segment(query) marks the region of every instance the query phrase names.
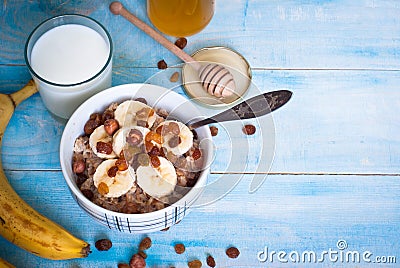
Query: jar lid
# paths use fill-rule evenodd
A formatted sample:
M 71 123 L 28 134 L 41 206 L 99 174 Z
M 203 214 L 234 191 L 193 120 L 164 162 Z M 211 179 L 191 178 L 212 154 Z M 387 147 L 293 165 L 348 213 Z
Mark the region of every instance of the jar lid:
M 182 69 L 182 77 L 183 87 L 188 96 L 193 100 L 208 107 L 222 108 L 237 102 L 237 101 L 242 99 L 247 92 L 251 84 L 251 79 L 252 77 L 250 65 L 244 57 L 237 52 L 229 48 L 219 46 L 217 47 L 209 47 L 203 48 L 195 52 L 192 56 L 195 60 L 201 63 L 215 63 L 224 67 L 230 71 L 234 79 L 236 86 L 236 90 L 232 96 L 225 98 L 218 98 L 206 92 L 199 81 L 199 77 L 197 71 L 192 68 L 189 64 L 185 64 Z

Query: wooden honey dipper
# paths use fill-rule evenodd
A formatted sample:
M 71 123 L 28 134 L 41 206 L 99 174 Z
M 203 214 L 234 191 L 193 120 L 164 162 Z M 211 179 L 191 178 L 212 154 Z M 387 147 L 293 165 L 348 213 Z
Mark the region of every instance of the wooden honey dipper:
M 148 35 L 165 47 L 185 62 L 189 64 L 198 72 L 201 84 L 205 91 L 214 96 L 223 98 L 228 97 L 234 94 L 236 87 L 234 79 L 231 73 L 224 67 L 218 64 L 210 63 L 202 65 L 178 47 L 148 25 L 142 21 L 130 12 L 119 2 L 116 1 L 111 3 L 109 7 L 111 12 L 115 15 L 120 15 L 129 21 Z

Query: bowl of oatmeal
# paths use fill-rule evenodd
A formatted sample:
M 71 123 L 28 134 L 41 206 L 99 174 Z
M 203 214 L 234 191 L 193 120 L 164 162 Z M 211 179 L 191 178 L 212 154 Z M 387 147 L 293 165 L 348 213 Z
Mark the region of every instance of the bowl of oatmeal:
M 136 233 L 146 233 L 165 229 L 181 221 L 201 194 L 206 184 L 213 152 L 210 130 L 207 126 L 192 130 L 185 126 L 187 122 L 203 117 L 194 104 L 182 96 L 165 88 L 148 84 L 127 84 L 110 88 L 95 95 L 82 104 L 73 114 L 65 126 L 60 145 L 60 161 L 63 174 L 72 195 L 80 207 L 99 223 L 121 232 Z

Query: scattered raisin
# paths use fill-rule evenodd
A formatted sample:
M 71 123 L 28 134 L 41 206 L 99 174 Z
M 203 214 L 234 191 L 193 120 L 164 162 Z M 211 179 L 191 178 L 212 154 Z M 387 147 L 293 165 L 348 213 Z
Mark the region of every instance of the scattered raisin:
M 109 193 L 109 188 L 107 184 L 103 182 L 100 182 L 97 188 L 98 188 L 98 192 L 102 195 L 105 195 Z
M 253 135 L 256 131 L 256 127 L 254 125 L 248 124 L 244 126 L 243 129 L 244 134 L 249 135 Z
M 139 245 L 139 250 L 141 251 L 146 250 L 150 248 L 152 244 L 152 241 L 150 237 L 146 237 L 143 239 L 142 240 Z
M 108 239 L 101 239 L 95 242 L 95 247 L 98 249 L 96 250 L 103 251 L 108 251 L 112 246 L 112 242 Z
M 140 130 L 135 129 L 131 129 L 126 138 L 126 142 L 134 146 L 140 144 L 143 139 L 143 135 Z
M 180 243 L 176 244 L 174 247 L 175 251 L 177 254 L 181 254 L 185 252 L 185 248 L 184 244 Z
M 213 136 L 217 136 L 218 132 L 218 128 L 214 126 L 210 126 L 209 128 L 210 128 L 211 135 Z
M 140 255 L 138 254 L 134 254 L 131 259 L 129 263 L 130 267 L 131 268 L 145 268 L 146 266 L 146 262 L 144 258 Z
M 186 47 L 187 43 L 187 39 L 184 37 L 182 37 L 180 38 L 175 41 L 175 45 L 181 49 L 184 49 Z
M 209 254 L 206 260 L 208 266 L 214 268 L 216 266 L 215 259 L 210 255 Z
M 119 127 L 118 121 L 114 119 L 107 119 L 104 123 L 104 128 L 107 134 L 112 136 Z
M 73 163 L 73 172 L 77 174 L 83 173 L 84 172 L 86 167 L 85 162 L 82 158 L 81 160 L 78 160 Z
M 118 171 L 119 170 L 117 166 L 112 166 L 112 167 L 108 169 L 107 174 L 109 177 L 115 177 Z
M 230 258 L 236 258 L 238 257 L 240 253 L 238 249 L 235 247 L 231 247 L 226 250 L 226 255 Z
M 156 156 L 150 156 L 150 161 L 152 165 L 154 168 L 158 168 L 161 164 L 160 159 Z
M 97 152 L 100 153 L 106 154 L 108 155 L 112 153 L 113 151 L 112 147 L 112 143 L 110 142 L 106 142 L 108 143 L 100 141 L 98 143 L 97 141 L 96 148 Z
M 145 259 L 147 258 L 147 254 L 143 251 L 140 251 L 137 253 Z
M 179 79 L 179 73 L 178 72 L 174 72 L 171 76 L 169 80 L 171 81 L 169 82 L 177 82 Z
M 167 67 L 168 67 L 166 62 L 164 60 L 160 60 L 157 64 L 158 69 L 167 69 Z
M 196 259 L 197 260 L 195 260 L 188 262 L 188 267 L 191 268 L 200 268 L 202 267 L 202 263 L 201 261 Z

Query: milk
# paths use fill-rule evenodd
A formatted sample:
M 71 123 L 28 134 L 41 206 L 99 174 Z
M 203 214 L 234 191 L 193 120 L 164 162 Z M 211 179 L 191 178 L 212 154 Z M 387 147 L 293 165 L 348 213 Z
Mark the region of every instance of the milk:
M 87 99 L 98 92 L 111 86 L 112 68 L 112 43 L 110 37 L 104 28 L 100 26 L 97 22 L 87 17 L 79 15 L 64 15 L 62 16 L 53 18 L 47 21 L 37 28 L 31 35 L 27 43 L 26 60 L 45 106 L 50 112 L 59 117 L 68 119 L 79 105 Z M 56 27 L 52 25 L 61 25 Z
M 31 65 L 36 74 L 48 81 L 59 84 L 76 84 L 88 80 L 99 72 L 105 65 L 107 61 L 109 52 L 109 47 L 100 34 L 88 27 L 76 24 L 69 24 L 56 27 L 43 34 L 37 41 L 33 47 L 31 55 Z

